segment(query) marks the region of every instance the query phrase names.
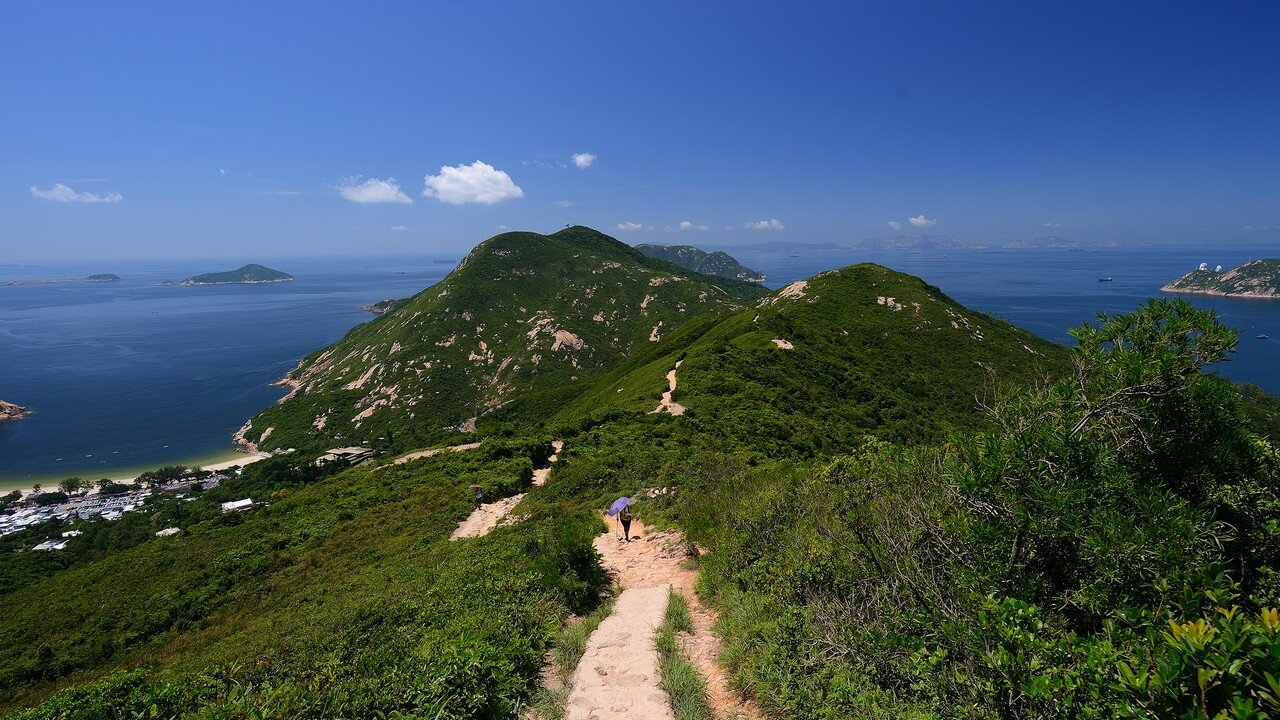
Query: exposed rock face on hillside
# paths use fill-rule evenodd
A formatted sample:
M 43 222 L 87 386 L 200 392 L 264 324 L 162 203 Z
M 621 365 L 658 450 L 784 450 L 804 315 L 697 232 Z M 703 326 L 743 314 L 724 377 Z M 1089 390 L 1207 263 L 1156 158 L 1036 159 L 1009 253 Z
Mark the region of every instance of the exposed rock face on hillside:
M 1165 292 L 1271 299 L 1280 298 L 1280 259 L 1259 259 L 1222 272 L 1208 269 L 1205 265 L 1160 288 Z
M 21 419 L 33 413 L 27 408 L 8 402 L 0 400 L 0 421 L 13 420 Z
M 686 268 L 705 275 L 729 278 L 748 282 L 763 283 L 766 278 L 764 274 L 743 265 L 734 258 L 723 251 L 707 252 L 696 247 L 687 245 L 668 245 L 640 244 L 635 248 L 648 256 L 669 261 Z
M 285 446 L 308 447 L 332 442 L 393 437 L 425 443 L 471 428 L 496 408 L 512 402 L 554 410 L 562 399 L 574 396 L 593 378 L 625 362 L 634 350 L 650 347 L 689 319 L 709 313 L 729 314 L 768 292 L 753 285 L 695 275 L 675 265 L 649 257 L 592 229 L 575 227 L 550 235 L 514 232 L 496 236 L 476 247 L 449 276 L 373 321 L 352 330 L 343 340 L 304 359 L 284 382 L 293 389 L 280 404 L 257 416 L 240 436 L 264 450 Z

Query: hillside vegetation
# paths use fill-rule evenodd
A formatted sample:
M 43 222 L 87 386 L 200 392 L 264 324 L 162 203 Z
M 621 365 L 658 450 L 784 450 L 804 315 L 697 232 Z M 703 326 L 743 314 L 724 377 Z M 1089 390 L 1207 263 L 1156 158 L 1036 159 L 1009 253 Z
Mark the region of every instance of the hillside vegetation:
M 665 260 L 702 274 L 758 283 L 764 282 L 765 275 L 743 265 L 734 258 L 723 251 L 707 252 L 696 247 L 687 245 L 669 245 L 641 244 L 635 248 L 648 256 Z
M 643 254 L 592 229 L 576 227 L 548 235 L 515 232 L 498 235 L 477 246 L 448 277 L 372 321 L 356 328 L 336 344 L 306 357 L 288 378 L 294 390 L 281 404 L 253 418 L 243 435 L 263 449 L 286 447 L 314 448 L 361 439 L 403 448 L 435 443 L 484 423 L 491 412 L 513 401 L 521 406 L 514 416 L 538 416 L 588 387 L 590 382 L 701 314 L 728 314 L 769 291 L 751 284 L 703 276 Z
M 350 442 L 314 426 L 325 402 L 350 413 L 367 393 L 443 350 L 480 355 L 498 345 L 539 369 L 508 384 L 477 383 L 509 354 L 463 362 L 456 395 L 345 432 L 394 432 L 396 438 L 451 438 L 467 403 L 504 393 L 478 424 L 479 448 L 390 465 L 392 447 L 378 448 L 368 465 L 315 467 L 307 450 L 267 459 L 191 502 L 159 497 L 109 531 L 97 520 L 69 544 L 61 566 L 13 560 L 0 567 L 26 568 L 0 584 L 0 709 L 15 718 L 509 718 L 533 698 L 551 644 L 569 615 L 588 616 L 606 600 L 608 583 L 590 541 L 602 528 L 597 512 L 622 494 L 635 498 L 645 523 L 683 528 L 701 573 L 700 597 L 718 610 L 728 672 L 769 718 L 1199 718 L 1255 720 L 1280 716 L 1280 464 L 1275 447 L 1251 430 L 1274 421 L 1275 400 L 1211 373 L 1236 346 L 1235 333 L 1183 301 L 1160 301 L 1078 328 L 1070 350 L 963 307 L 919 279 L 871 264 L 843 268 L 756 297 L 641 254 L 583 227 L 553 235 L 507 234 L 483 243 L 448 279 L 305 361 L 295 379 L 317 382 L 259 418 L 275 429 L 265 441 Z M 492 500 L 526 492 L 507 523 L 482 538 L 447 540 L 469 509 L 472 484 Z M 29 545 L 68 528 L 55 522 L 5 539 L 9 548 Z M 531 487 L 532 470 L 547 463 L 554 438 L 565 442 L 546 484 Z M 245 514 L 221 514 L 217 503 L 246 496 L 267 504 Z M 586 323 L 603 302 L 620 313 L 606 330 Z M 548 350 L 562 330 L 585 341 L 576 353 Z M 660 409 L 672 369 L 682 415 Z M 169 525 L 183 528 L 174 538 L 152 536 Z M 688 289 L 708 297 L 695 313 Z M 367 373 L 368 385 L 338 391 Z

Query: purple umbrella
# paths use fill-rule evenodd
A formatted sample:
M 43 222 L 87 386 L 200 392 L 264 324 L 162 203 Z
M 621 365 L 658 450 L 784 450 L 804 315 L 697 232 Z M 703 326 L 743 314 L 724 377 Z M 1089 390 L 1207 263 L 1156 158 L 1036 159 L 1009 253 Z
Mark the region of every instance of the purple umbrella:
M 623 510 L 628 507 L 631 501 L 628 497 L 620 497 L 611 505 L 608 511 L 608 516 L 615 516 Z

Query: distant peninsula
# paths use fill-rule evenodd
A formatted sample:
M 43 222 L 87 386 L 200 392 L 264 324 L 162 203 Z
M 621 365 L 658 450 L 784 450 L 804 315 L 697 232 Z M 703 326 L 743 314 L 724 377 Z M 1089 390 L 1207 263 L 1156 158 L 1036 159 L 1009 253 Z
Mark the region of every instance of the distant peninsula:
M 1003 245 L 1004 249 L 1064 249 L 1109 248 L 1122 247 L 1121 243 L 1110 241 L 1099 243 L 1092 243 L 1069 239 L 1053 235 L 1014 241 Z M 1146 245 L 1128 245 L 1132 247 L 1143 247 Z
M 1197 294 L 1247 298 L 1280 299 L 1280 259 L 1258 259 L 1225 271 L 1210 268 L 1204 263 L 1197 269 L 1161 287 L 1162 292 Z
M 407 301 L 403 299 L 384 299 L 369 305 L 361 306 L 359 310 L 381 316 Z
M 6 282 L 6 286 L 27 286 L 57 284 L 70 284 L 78 282 L 75 278 L 49 278 L 47 279 L 11 280 Z
M 0 400 L 0 422 L 10 420 L 16 420 L 26 417 L 33 413 L 30 409 L 8 402 Z
M 296 279 L 292 275 L 257 264 L 249 264 L 232 271 L 224 272 L 208 273 L 192 276 L 181 282 L 181 285 L 194 286 L 232 284 L 249 284 L 272 283 L 288 281 Z
M 721 277 L 762 284 L 766 278 L 764 274 L 743 265 L 731 256 L 722 251 L 707 252 L 694 246 L 684 245 L 670 245 L 642 244 L 634 247 L 647 256 L 671 262 L 704 275 Z
M 876 249 L 885 250 L 941 250 L 964 249 L 984 249 L 985 246 L 950 236 L 944 235 L 908 235 L 866 239 L 859 242 L 856 247 L 860 250 L 872 250 Z
M 84 278 L 85 282 L 115 282 L 123 280 L 120 276 L 112 273 L 102 273 L 98 274 L 93 274 Z

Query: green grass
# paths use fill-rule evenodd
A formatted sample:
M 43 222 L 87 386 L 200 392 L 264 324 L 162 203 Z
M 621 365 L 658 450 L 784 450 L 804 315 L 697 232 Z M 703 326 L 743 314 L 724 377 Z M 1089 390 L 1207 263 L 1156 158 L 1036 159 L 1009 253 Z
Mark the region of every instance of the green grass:
M 555 673 L 554 688 L 543 687 L 535 694 L 532 704 L 534 709 L 543 720 L 559 720 L 563 715 L 571 689 L 572 677 L 586 649 L 589 637 L 612 612 L 615 604 L 615 597 L 610 596 L 588 615 L 572 619 L 566 623 L 557 636 L 551 652 L 552 665 Z
M 697 669 L 687 658 L 681 646 L 681 633 L 693 633 L 693 626 L 686 598 L 671 590 L 663 623 L 658 628 L 655 636 L 662 686 L 667 695 L 676 720 L 715 720 L 707 695 L 706 682 Z

